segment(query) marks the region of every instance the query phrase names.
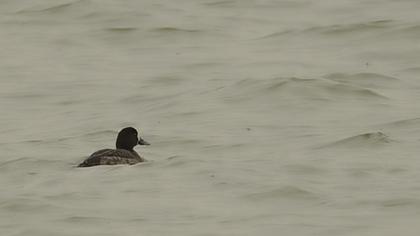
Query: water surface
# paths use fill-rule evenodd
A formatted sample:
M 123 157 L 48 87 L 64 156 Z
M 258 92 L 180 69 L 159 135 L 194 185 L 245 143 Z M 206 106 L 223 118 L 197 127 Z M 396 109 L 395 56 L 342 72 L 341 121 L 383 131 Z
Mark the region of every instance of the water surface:
M 417 235 L 420 206 L 420 158 L 420 112 L 417 103 L 420 99 L 420 76 L 418 40 L 420 36 L 419 1 L 347 1 L 202 0 L 158 1 L 65 0 L 21 1 L 3 0 L 0 4 L 0 95 L 3 112 L 0 118 L 0 227 L 1 235 L 56 235 L 230 235 Z M 73 167 L 97 149 L 113 147 L 118 129 L 133 125 L 152 146 L 136 150 L 150 162 L 132 166 L 105 166 L 79 169 Z

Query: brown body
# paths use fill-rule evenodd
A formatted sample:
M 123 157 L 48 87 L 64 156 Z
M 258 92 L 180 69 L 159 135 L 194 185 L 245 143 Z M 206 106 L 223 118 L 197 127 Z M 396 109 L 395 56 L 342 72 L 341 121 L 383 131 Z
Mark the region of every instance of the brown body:
M 130 165 L 145 161 L 137 152 L 133 150 L 134 146 L 138 145 L 148 145 L 150 144 L 138 137 L 137 130 L 131 127 L 127 127 L 120 131 L 117 137 L 116 145 L 117 149 L 104 149 L 97 151 L 92 154 L 77 167 L 89 167 L 99 165 L 109 165 L 126 164 L 130 164 Z
M 130 164 L 130 165 L 145 161 L 138 153 L 134 151 L 130 151 L 122 149 L 104 149 L 98 151 L 94 153 L 88 158 L 80 164 L 79 163 L 78 167 L 88 167 L 98 165 L 109 165 L 126 164 Z

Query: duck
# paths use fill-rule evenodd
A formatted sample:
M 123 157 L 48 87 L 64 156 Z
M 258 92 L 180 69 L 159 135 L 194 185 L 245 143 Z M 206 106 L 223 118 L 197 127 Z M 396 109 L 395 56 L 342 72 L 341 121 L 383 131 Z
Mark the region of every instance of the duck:
M 76 167 L 90 167 L 100 165 L 110 165 L 127 164 L 131 165 L 142 162 L 147 161 L 139 155 L 133 148 L 137 145 L 151 145 L 139 136 L 136 129 L 132 127 L 126 127 L 121 130 L 118 134 L 116 141 L 116 149 L 102 149 L 95 152 L 91 155 Z

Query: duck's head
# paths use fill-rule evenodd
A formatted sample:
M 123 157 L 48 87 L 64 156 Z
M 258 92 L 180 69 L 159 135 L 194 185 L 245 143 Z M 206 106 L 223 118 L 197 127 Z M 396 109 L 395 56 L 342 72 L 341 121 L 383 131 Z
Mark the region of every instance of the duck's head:
M 116 148 L 118 149 L 133 150 L 133 149 L 137 144 L 142 145 L 150 145 L 149 143 L 144 140 L 140 137 L 138 137 L 138 133 L 136 129 L 131 127 L 127 127 L 127 128 L 122 129 L 118 134 L 116 142 Z

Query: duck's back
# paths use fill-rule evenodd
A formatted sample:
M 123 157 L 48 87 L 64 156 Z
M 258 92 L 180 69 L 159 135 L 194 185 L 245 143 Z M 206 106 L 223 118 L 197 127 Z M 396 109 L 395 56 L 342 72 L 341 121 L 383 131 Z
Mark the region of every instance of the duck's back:
M 106 165 L 127 164 L 135 164 L 140 162 L 144 162 L 145 160 L 138 155 L 135 151 L 130 151 L 123 149 L 103 149 L 93 153 L 93 154 L 80 164 L 79 163 L 78 167 L 87 167 L 99 165 Z

